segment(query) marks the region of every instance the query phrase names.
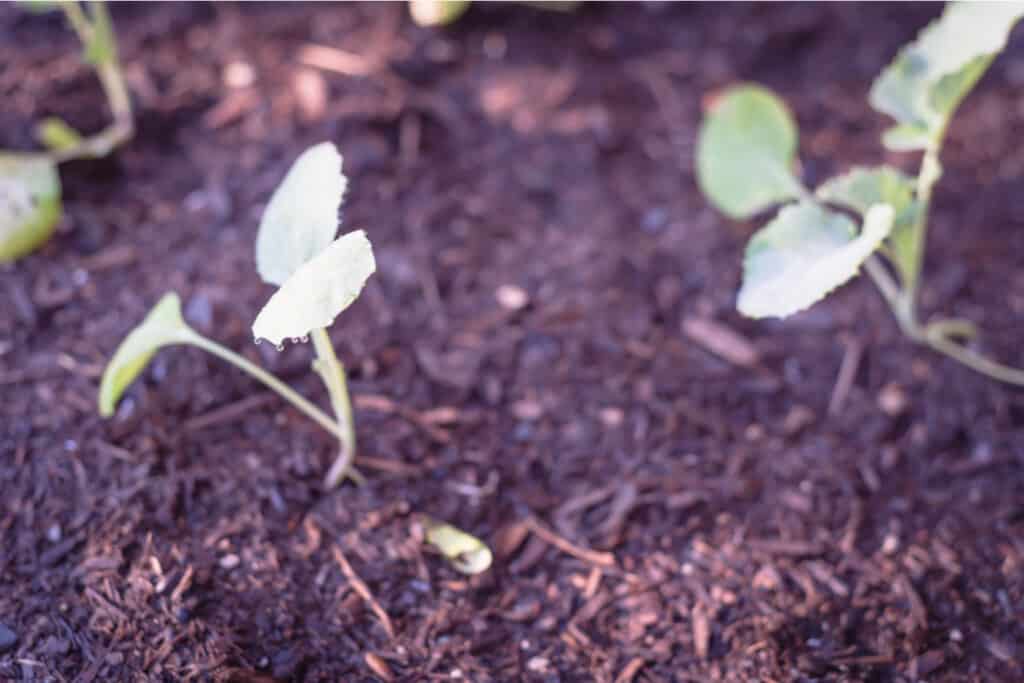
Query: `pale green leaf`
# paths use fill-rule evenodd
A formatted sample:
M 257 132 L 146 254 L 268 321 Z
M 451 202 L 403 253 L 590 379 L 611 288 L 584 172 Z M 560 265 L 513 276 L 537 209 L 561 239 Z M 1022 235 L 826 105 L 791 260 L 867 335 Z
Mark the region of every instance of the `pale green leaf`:
M 425 27 L 443 26 L 452 23 L 470 7 L 470 0 L 409 0 L 409 6 L 410 14 L 416 24 Z
M 810 202 L 802 202 L 783 208 L 769 224 L 755 234 L 748 245 L 744 266 L 743 284 L 739 294 L 738 309 L 745 315 L 752 317 L 784 317 L 807 308 L 856 275 L 862 263 L 890 233 L 894 219 L 892 207 L 883 204 L 875 205 L 868 210 L 861 235 L 857 235 L 852 221 L 846 216 Z
M 363 230 L 344 234 L 312 259 L 301 266 L 270 299 L 258 315 L 253 325 L 255 339 L 266 339 L 279 347 L 285 339 L 298 339 L 306 337 L 312 330 L 328 327 L 336 317 L 358 297 L 366 281 L 376 268 L 372 247 Z
M 885 130 L 882 137 L 882 144 L 891 151 L 904 152 L 927 149 L 931 141 L 931 135 L 927 129 L 920 125 L 914 124 L 901 124 Z
M 80 146 L 83 141 L 81 134 L 61 119 L 57 117 L 47 117 L 36 125 L 35 132 L 37 140 L 53 152 L 60 152 Z
M 726 214 L 734 218 L 746 218 L 772 205 L 798 197 L 801 193 L 801 184 L 793 175 L 798 138 L 796 125 L 785 105 L 771 92 L 759 86 L 743 85 L 732 88 L 716 101 L 701 127 L 697 151 L 698 181 L 702 191 Z
M 46 155 L 0 153 L 0 263 L 14 260 L 34 250 L 47 241 L 54 231 L 62 213 L 60 180 L 55 164 Z
M 59 9 L 59 3 L 55 0 L 17 0 L 17 5 L 24 11 L 35 14 L 42 14 L 52 12 Z
M 172 292 L 164 295 L 139 326 L 132 330 L 122 342 L 107 365 L 102 376 L 98 402 L 100 414 L 105 417 L 113 415 L 117 404 L 126 389 L 145 368 L 157 350 L 164 346 L 189 342 L 195 334 L 182 318 L 179 296 Z
M 1014 24 L 1024 13 L 1024 2 L 955 2 L 948 4 L 941 17 L 928 25 L 911 44 L 902 49 L 895 59 L 877 78 L 871 89 L 870 102 L 875 109 L 889 115 L 902 124 L 926 130 L 931 139 L 938 135 L 959 103 L 984 72 L 994 56 L 1004 48 Z M 907 142 L 904 137 L 888 137 L 884 142 Z
M 891 205 L 897 217 L 907 208 L 912 200 L 914 185 L 912 180 L 896 168 L 885 165 L 871 168 L 865 167 L 856 167 L 844 174 L 831 178 L 817 188 L 816 195 L 820 200 L 838 205 L 864 215 L 872 205 L 883 203 Z
M 460 572 L 471 575 L 478 574 L 488 569 L 492 563 L 492 552 L 484 543 L 477 538 L 449 524 L 428 519 L 425 524 L 426 538 L 427 542 L 437 548 L 452 564 Z
M 261 220 L 256 245 L 256 261 L 259 274 L 268 283 L 281 285 L 304 264 L 327 248 L 335 238 L 339 223 L 339 210 L 346 186 L 346 180 L 341 171 L 342 159 L 333 143 L 325 142 L 309 148 L 294 163 L 282 182 L 273 194 Z

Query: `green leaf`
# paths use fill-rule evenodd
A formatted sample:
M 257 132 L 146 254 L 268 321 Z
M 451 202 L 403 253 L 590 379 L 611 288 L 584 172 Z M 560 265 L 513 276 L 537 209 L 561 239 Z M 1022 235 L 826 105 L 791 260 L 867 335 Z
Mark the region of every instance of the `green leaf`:
M 431 27 L 447 25 L 453 22 L 465 12 L 470 6 L 469 0 L 409 0 L 409 6 L 410 14 L 417 25 L 424 27 Z
M 734 218 L 746 218 L 772 205 L 801 196 L 801 185 L 792 172 L 795 161 L 798 134 L 795 122 L 782 101 L 769 91 L 759 86 L 743 85 L 732 88 L 719 98 L 702 124 L 697 149 L 698 181 L 702 191 L 721 211 Z
M 58 117 L 47 117 L 38 123 L 35 129 L 36 139 L 53 152 L 60 152 L 80 146 L 83 141 L 80 133 Z
M 891 232 L 893 221 L 893 208 L 883 204 L 873 206 L 868 210 L 861 235 L 857 235 L 852 221 L 844 215 L 807 201 L 784 207 L 770 223 L 755 234 L 748 245 L 744 266 L 743 284 L 739 294 L 738 309 L 745 315 L 752 317 L 784 317 L 807 308 L 856 275 L 862 263 Z
M 286 337 L 293 340 L 304 338 L 313 330 L 328 327 L 336 317 L 358 297 L 366 281 L 376 268 L 372 247 L 363 230 L 344 234 L 311 260 L 302 265 L 269 300 L 257 317 L 253 325 L 253 333 L 257 340 L 263 338 L 280 347 Z
M 91 23 L 92 31 L 84 48 L 84 58 L 87 63 L 97 66 L 114 62 L 116 58 L 117 46 L 113 26 L 105 6 L 95 3 L 90 5 Z
M 865 167 L 856 167 L 844 174 L 830 179 L 817 188 L 816 195 L 820 200 L 838 205 L 856 212 L 864 216 L 872 205 L 882 203 L 892 205 L 896 217 L 906 210 L 912 200 L 914 186 L 912 180 L 896 168 L 886 165 L 871 168 Z
M 109 362 L 103 373 L 98 400 L 100 414 L 105 418 L 113 415 L 117 404 L 126 389 L 145 368 L 157 350 L 164 346 L 191 342 L 195 334 L 182 318 L 179 295 L 167 292 L 145 318 L 122 342 Z
M 956 2 L 948 4 L 941 17 L 928 25 L 911 44 L 902 49 L 895 59 L 877 78 L 871 89 L 870 102 L 875 109 L 896 119 L 899 123 L 927 131 L 929 139 L 934 139 L 941 131 L 957 106 L 985 71 L 991 61 L 1005 46 L 1013 26 L 1024 13 L 1024 2 Z M 908 149 L 904 136 L 891 136 L 883 139 L 887 146 L 892 142 L 905 144 L 899 149 Z
M 433 520 L 427 519 L 425 525 L 427 542 L 437 548 L 452 564 L 460 572 L 471 575 L 478 574 L 488 569 L 492 563 L 492 552 L 484 543 L 474 536 L 470 535 L 451 525 Z
M 328 247 L 334 239 L 339 225 L 338 213 L 346 187 L 346 178 L 341 174 L 342 158 L 333 143 L 325 142 L 308 149 L 296 160 L 282 182 L 273 194 L 261 220 L 256 245 L 256 260 L 258 272 L 265 282 L 281 285 L 304 264 Z
M 0 263 L 14 260 L 34 250 L 47 241 L 54 231 L 62 213 L 60 180 L 55 163 L 45 155 L 0 153 Z
M 24 11 L 35 14 L 42 14 L 54 11 L 59 8 L 59 3 L 54 0 L 18 0 L 16 4 Z
M 891 151 L 903 152 L 927 149 L 931 141 L 931 135 L 927 129 L 920 125 L 914 124 L 901 124 L 890 128 L 883 133 L 882 140 L 884 146 Z

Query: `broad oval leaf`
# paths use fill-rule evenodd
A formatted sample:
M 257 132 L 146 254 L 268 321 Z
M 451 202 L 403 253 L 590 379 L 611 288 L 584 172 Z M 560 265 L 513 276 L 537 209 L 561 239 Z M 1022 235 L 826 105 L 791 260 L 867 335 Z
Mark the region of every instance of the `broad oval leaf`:
M 16 259 L 34 250 L 47 241 L 54 231 L 62 213 L 60 180 L 55 163 L 44 155 L 0 153 L 0 263 Z
M 860 235 L 856 234 L 854 224 L 848 217 L 810 202 L 802 202 L 782 209 L 770 223 L 753 236 L 747 248 L 742 288 L 739 294 L 738 310 L 749 317 L 784 317 L 807 308 L 856 275 L 861 264 L 881 243 L 891 231 L 893 223 L 893 208 L 881 203 L 869 209 Z
M 416 24 L 425 27 L 433 27 L 446 25 L 452 23 L 470 7 L 470 0 L 410 0 L 409 5 L 410 14 Z
M 715 102 L 701 127 L 697 151 L 698 181 L 702 191 L 726 214 L 734 218 L 746 218 L 772 205 L 798 197 L 801 193 L 801 185 L 792 172 L 796 156 L 798 134 L 795 122 L 783 102 L 764 87 L 743 85 L 731 88 Z
M 478 574 L 486 570 L 491 566 L 493 558 L 489 547 L 477 538 L 449 524 L 427 519 L 425 525 L 427 542 L 437 548 L 452 564 L 460 572 L 471 575 Z
M 903 48 L 892 63 L 879 76 L 871 88 L 870 103 L 875 109 L 892 117 L 911 130 L 926 130 L 927 136 L 888 135 L 882 140 L 887 146 L 898 145 L 901 150 L 923 148 L 940 132 L 959 103 L 982 75 L 995 55 L 1005 47 L 1010 31 L 1024 13 L 1024 2 L 955 2 L 948 4 L 941 17 L 923 29 L 916 40 Z
M 901 171 L 891 166 L 884 165 L 875 167 L 856 167 L 844 174 L 829 179 L 816 189 L 816 196 L 823 201 L 842 206 L 865 216 L 871 206 L 882 203 L 891 205 L 897 217 L 911 204 L 914 188 L 913 181 Z
M 277 346 L 281 345 L 284 339 L 296 339 L 305 337 L 315 329 L 328 327 L 336 317 L 358 297 L 366 281 L 376 268 L 372 247 L 363 230 L 359 230 L 344 235 L 336 240 L 320 253 L 297 270 L 270 299 L 258 315 L 253 325 L 255 339 L 266 339 Z
M 102 376 L 98 402 L 100 414 L 104 417 L 112 416 L 123 393 L 145 368 L 157 350 L 164 346 L 189 342 L 195 335 L 182 318 L 179 296 L 172 292 L 164 295 L 139 326 L 132 330 L 122 342 L 107 365 Z
M 339 223 L 339 210 L 346 187 L 346 180 L 341 171 L 343 159 L 333 143 L 325 142 L 309 148 L 295 161 L 282 182 L 274 192 L 262 217 L 256 243 L 256 257 L 257 269 L 264 282 L 281 285 L 304 264 L 328 247 L 335 238 Z

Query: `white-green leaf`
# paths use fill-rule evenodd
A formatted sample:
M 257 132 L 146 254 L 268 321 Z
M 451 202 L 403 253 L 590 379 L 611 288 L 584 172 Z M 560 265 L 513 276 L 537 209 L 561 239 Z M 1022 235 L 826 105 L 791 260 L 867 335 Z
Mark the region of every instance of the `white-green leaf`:
M 772 205 L 798 197 L 801 192 L 800 181 L 793 175 L 797 146 L 797 127 L 785 105 L 771 92 L 759 86 L 743 85 L 732 88 L 716 101 L 701 127 L 697 151 L 697 171 L 700 188 L 724 213 L 734 218 L 746 218 Z
M 60 180 L 55 164 L 44 155 L 0 153 L 0 263 L 16 259 L 32 251 L 47 241 L 54 231 L 62 213 Z
M 874 108 L 893 117 L 901 124 L 928 131 L 928 137 L 922 140 L 917 136 L 909 138 L 905 135 L 887 137 L 884 141 L 901 145 L 900 150 L 921 148 L 937 135 L 960 102 L 981 76 L 995 55 L 1005 47 L 1010 32 L 1017 21 L 1024 13 L 1024 2 L 955 2 L 948 4 L 941 17 L 928 25 L 914 42 L 902 49 L 895 59 L 878 77 L 872 87 L 869 100 Z M 911 140 L 916 140 L 916 147 L 908 147 Z
M 266 339 L 279 347 L 285 339 L 302 339 L 315 329 L 328 327 L 336 317 L 358 297 L 366 281 L 376 268 L 372 247 L 363 231 L 359 230 L 343 235 L 296 271 L 269 300 L 257 317 L 253 325 L 255 339 Z
M 122 342 L 109 362 L 103 373 L 98 400 L 100 414 L 105 417 L 113 415 L 117 404 L 126 389 L 145 368 L 157 350 L 164 346 L 189 342 L 195 334 L 181 316 L 180 299 L 176 293 L 168 293 L 163 296 L 146 317 Z
M 907 176 L 896 168 L 886 165 L 875 167 L 856 167 L 844 174 L 830 179 L 816 189 L 816 196 L 823 201 L 838 205 L 864 215 L 872 205 L 883 203 L 891 205 L 897 217 L 911 204 L 914 187 L 913 181 Z
M 409 0 L 409 6 L 410 14 L 417 25 L 425 27 L 443 26 L 452 23 L 468 9 L 470 4 L 470 0 Z
M 856 275 L 861 264 L 881 243 L 891 231 L 894 217 L 892 207 L 884 204 L 875 205 L 868 210 L 861 233 L 857 236 L 854 224 L 848 217 L 810 202 L 784 207 L 770 223 L 753 236 L 747 248 L 742 288 L 739 294 L 738 308 L 742 314 L 755 318 L 787 316 L 807 308 Z
M 452 564 L 460 572 L 471 575 L 478 574 L 488 569 L 492 563 L 492 552 L 484 543 L 474 536 L 470 535 L 451 525 L 427 519 L 425 524 L 426 538 L 427 542 L 437 548 Z
M 320 253 L 332 243 L 338 230 L 340 207 L 346 187 L 346 180 L 341 171 L 342 158 L 333 143 L 325 142 L 309 148 L 294 163 L 284 179 L 273 194 L 261 220 L 256 245 L 256 260 L 258 272 L 265 282 L 281 285 L 304 264 Z

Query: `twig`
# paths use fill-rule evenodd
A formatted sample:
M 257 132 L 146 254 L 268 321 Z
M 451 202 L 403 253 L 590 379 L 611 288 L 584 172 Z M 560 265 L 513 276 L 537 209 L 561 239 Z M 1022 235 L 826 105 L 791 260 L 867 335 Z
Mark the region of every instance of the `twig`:
M 828 408 L 828 414 L 834 416 L 841 413 L 859 366 L 863 348 L 862 344 L 855 338 L 847 342 L 845 351 L 829 403 Z
M 390 618 L 374 597 L 368 587 L 355 572 L 347 560 L 339 546 L 335 545 L 332 549 L 334 557 L 344 575 L 355 592 L 364 600 L 381 623 L 390 639 L 396 638 Z
M 595 551 L 579 547 L 544 526 L 535 518 L 530 517 L 526 522 L 527 526 L 536 536 L 565 553 L 592 564 L 603 567 L 615 567 L 615 558 L 612 553 Z

